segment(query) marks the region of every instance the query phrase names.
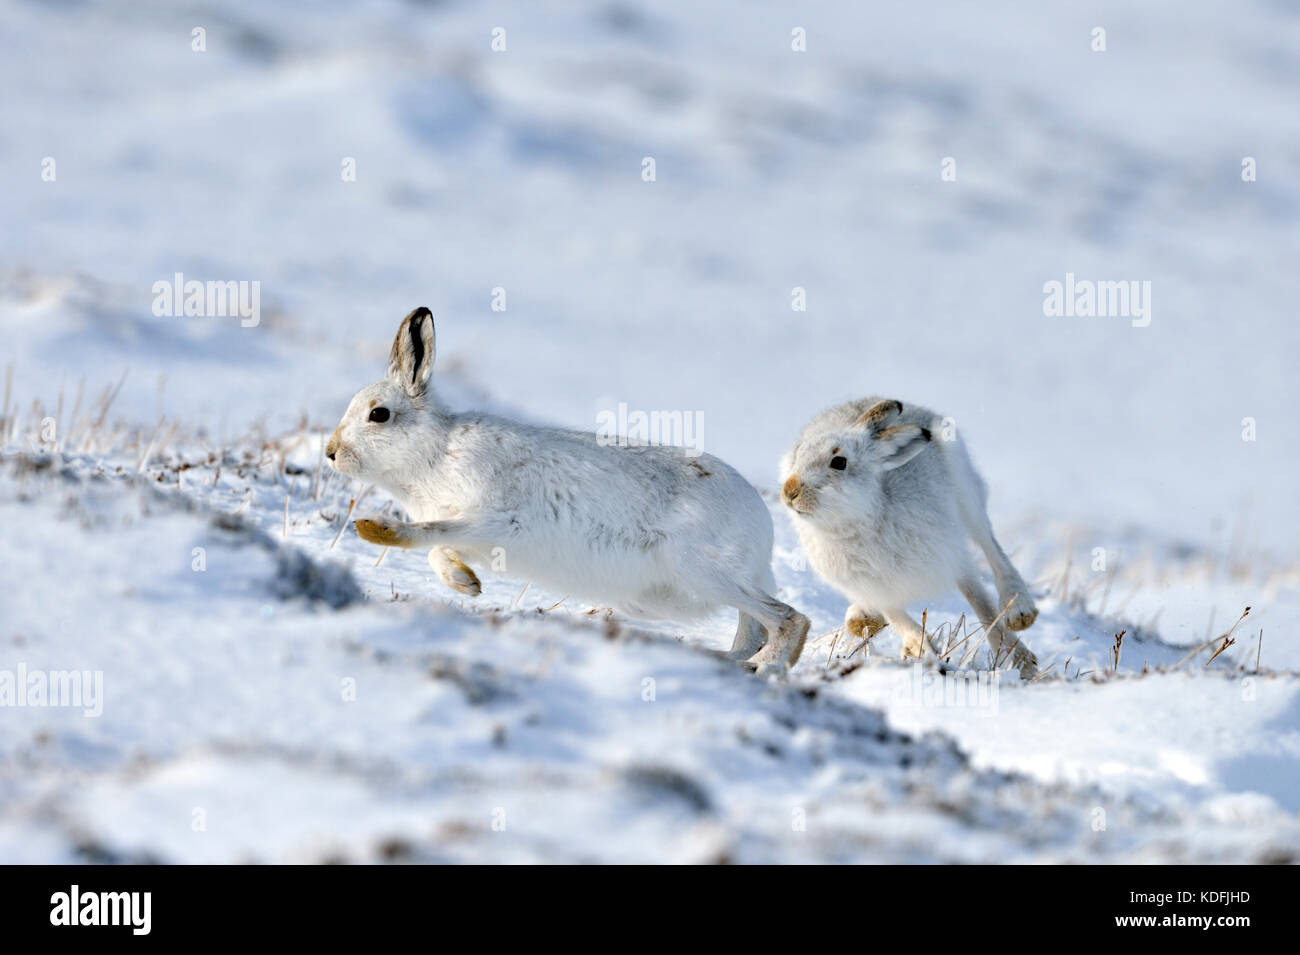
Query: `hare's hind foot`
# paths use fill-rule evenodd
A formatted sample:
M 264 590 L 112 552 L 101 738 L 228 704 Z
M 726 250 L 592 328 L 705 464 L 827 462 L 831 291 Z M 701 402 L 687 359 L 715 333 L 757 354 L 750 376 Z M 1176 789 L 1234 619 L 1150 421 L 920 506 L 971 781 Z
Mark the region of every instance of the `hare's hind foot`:
M 974 610 L 986 632 L 986 638 L 992 655 L 994 668 L 998 668 L 1008 659 L 1019 668 L 1022 679 L 1029 680 L 1034 678 L 1038 672 L 1036 656 L 1013 634 L 1008 617 L 1016 605 L 1016 600 L 1004 601 L 1005 611 L 999 615 L 990 598 L 978 581 L 972 577 L 959 581 L 959 588 Z M 1031 624 L 1038 611 L 1033 608 L 1032 601 L 1028 601 L 1028 607 L 1031 613 L 1027 622 L 1020 629 Z
M 1034 654 L 1017 641 L 1016 649 L 1013 655 L 1013 661 L 1018 668 L 1022 680 L 1032 680 L 1039 674 L 1038 662 Z
M 810 627 L 810 620 L 805 616 L 791 609 L 788 615 L 783 618 L 774 631 L 769 633 L 768 643 L 748 659 L 747 663 L 756 667 L 758 674 L 762 676 L 786 674 L 799 659 Z
M 999 646 L 995 646 L 993 640 L 989 640 L 993 651 L 993 662 L 994 668 L 999 668 L 1008 661 L 1018 669 L 1021 679 L 1026 681 L 1034 679 L 1039 673 L 1037 657 L 1022 642 L 1004 632 Z
M 456 552 L 448 548 L 436 548 L 429 550 L 428 561 L 431 568 L 438 573 L 441 580 L 454 591 L 470 597 L 478 597 L 481 593 L 481 582 L 473 570 L 460 559 Z
M 1009 664 L 1017 669 L 1022 680 L 1028 681 L 1034 679 L 1039 673 L 1037 657 L 1023 643 L 1012 636 L 999 627 L 989 633 L 989 640 L 991 655 L 991 669 L 1000 670 Z

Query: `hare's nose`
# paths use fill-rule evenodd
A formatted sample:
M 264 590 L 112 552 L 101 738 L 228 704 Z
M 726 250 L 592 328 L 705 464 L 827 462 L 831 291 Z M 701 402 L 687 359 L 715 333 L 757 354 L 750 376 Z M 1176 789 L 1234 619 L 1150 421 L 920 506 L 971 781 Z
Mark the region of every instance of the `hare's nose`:
M 802 490 L 802 486 L 800 481 L 797 476 L 792 475 L 784 483 L 782 489 L 783 497 L 786 503 L 791 503 L 799 496 Z
M 327 458 L 332 461 L 334 460 L 340 443 L 337 430 L 331 437 L 327 444 L 325 452 Z

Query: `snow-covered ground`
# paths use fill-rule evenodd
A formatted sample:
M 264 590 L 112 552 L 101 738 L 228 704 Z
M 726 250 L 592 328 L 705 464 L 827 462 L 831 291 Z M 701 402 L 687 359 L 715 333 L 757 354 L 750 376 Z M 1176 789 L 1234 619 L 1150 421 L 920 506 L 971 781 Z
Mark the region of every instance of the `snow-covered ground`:
M 1300 567 L 1296 484 L 1300 181 L 1300 17 L 1286 5 L 1091 4 L 1085 14 L 1026 4 L 517 3 L 233 3 L 17 3 L 0 8 L 0 218 L 0 374 L 5 374 L 0 477 L 0 673 L 86 672 L 81 706 L 0 706 L 0 860 L 320 861 L 1293 861 L 1300 858 Z M 354 390 L 381 375 L 397 320 L 422 303 L 438 318 L 438 385 L 449 401 L 588 430 L 618 405 L 696 415 L 705 449 L 735 464 L 770 500 L 782 597 L 813 617 L 813 640 L 787 683 L 766 683 L 717 658 L 735 626 L 724 616 L 686 624 L 633 622 L 516 580 L 486 577 L 479 599 L 451 594 L 416 552 L 382 552 L 356 539 L 346 515 L 361 490 L 321 466 L 321 446 Z M 807 419 L 827 404 L 871 392 L 922 402 L 953 417 L 989 482 L 997 532 L 1039 594 L 1040 619 L 1024 636 L 1049 670 L 1031 685 L 993 671 L 955 593 L 923 608 L 947 663 L 904 666 L 891 630 L 859 649 L 837 630 L 846 602 L 809 572 L 775 496 L 776 461 Z M 1150 318 L 1045 316 L 1044 283 L 1079 279 L 1150 281 Z M 259 318 L 156 316 L 154 282 L 259 281 Z M 352 516 L 392 506 L 372 489 Z

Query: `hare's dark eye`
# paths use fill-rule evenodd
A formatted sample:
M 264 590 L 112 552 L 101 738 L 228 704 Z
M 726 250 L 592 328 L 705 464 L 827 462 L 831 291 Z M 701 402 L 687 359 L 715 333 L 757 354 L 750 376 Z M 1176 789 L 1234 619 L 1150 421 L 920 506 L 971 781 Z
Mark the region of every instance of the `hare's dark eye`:
M 829 463 L 830 468 L 842 471 L 846 469 L 847 465 L 846 457 L 837 455 L 837 456 L 832 457 Z
M 375 407 L 370 411 L 369 420 L 373 422 L 383 423 L 389 419 L 390 413 L 388 409 L 383 407 Z

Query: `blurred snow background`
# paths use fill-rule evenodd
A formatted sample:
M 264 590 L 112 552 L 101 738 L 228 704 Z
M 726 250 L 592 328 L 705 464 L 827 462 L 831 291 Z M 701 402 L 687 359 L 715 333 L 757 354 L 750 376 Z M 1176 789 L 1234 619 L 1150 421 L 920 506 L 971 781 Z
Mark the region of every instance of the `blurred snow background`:
M 209 860 L 305 858 L 783 860 L 1287 858 L 1300 798 L 1300 562 L 1296 484 L 1300 180 L 1300 4 L 1275 0 L 1233 6 L 1100 3 L 1072 12 L 1035 4 L 465 3 L 111 3 L 19 1 L 0 7 L 0 330 L 10 379 L 0 504 L 20 531 L 5 539 L 1 665 L 104 668 L 110 703 L 99 721 L 56 710 L 0 709 L 0 856 L 31 861 L 83 857 Z M 434 309 L 446 397 L 586 430 L 616 405 L 700 413 L 704 445 L 770 492 L 780 453 L 820 407 L 871 392 L 922 402 L 953 416 L 991 485 L 994 525 L 1044 599 L 1029 644 L 1056 669 L 1031 687 L 1001 685 L 993 718 L 934 703 L 912 671 L 888 660 L 890 634 L 850 660 L 834 635 L 844 603 L 803 569 L 778 510 L 778 581 L 820 634 L 788 688 L 765 687 L 698 652 L 729 641 L 731 621 L 645 628 L 615 619 L 616 641 L 575 607 L 504 580 L 467 602 L 433 582 L 418 554 L 377 555 L 340 528 L 353 488 L 318 473 L 319 446 L 355 389 L 381 375 L 396 321 L 420 303 Z M 276 587 L 276 557 L 189 569 L 214 514 L 231 512 L 311 569 L 340 559 L 366 600 L 338 610 Z M 179 272 L 192 279 L 261 282 L 262 319 L 154 317 L 152 284 Z M 1152 322 L 1043 315 L 1044 282 L 1085 278 L 1152 282 Z M 1141 676 L 1228 628 L 1248 604 L 1253 610 L 1215 664 Z M 126 372 L 107 425 L 95 432 L 87 409 Z M 646 708 L 640 681 L 669 672 L 681 688 Z M 1118 673 L 1097 683 L 1118 630 L 1128 630 Z M 958 744 L 898 742 L 894 731 L 947 733 Z M 367 689 L 345 707 L 337 686 L 349 674 Z M 932 626 L 961 614 L 955 598 L 930 609 Z M 190 810 L 203 806 L 214 822 L 195 838 Z M 65 431 L 43 441 L 38 422 L 50 415 Z M 505 834 L 489 828 L 499 806 L 510 806 Z

